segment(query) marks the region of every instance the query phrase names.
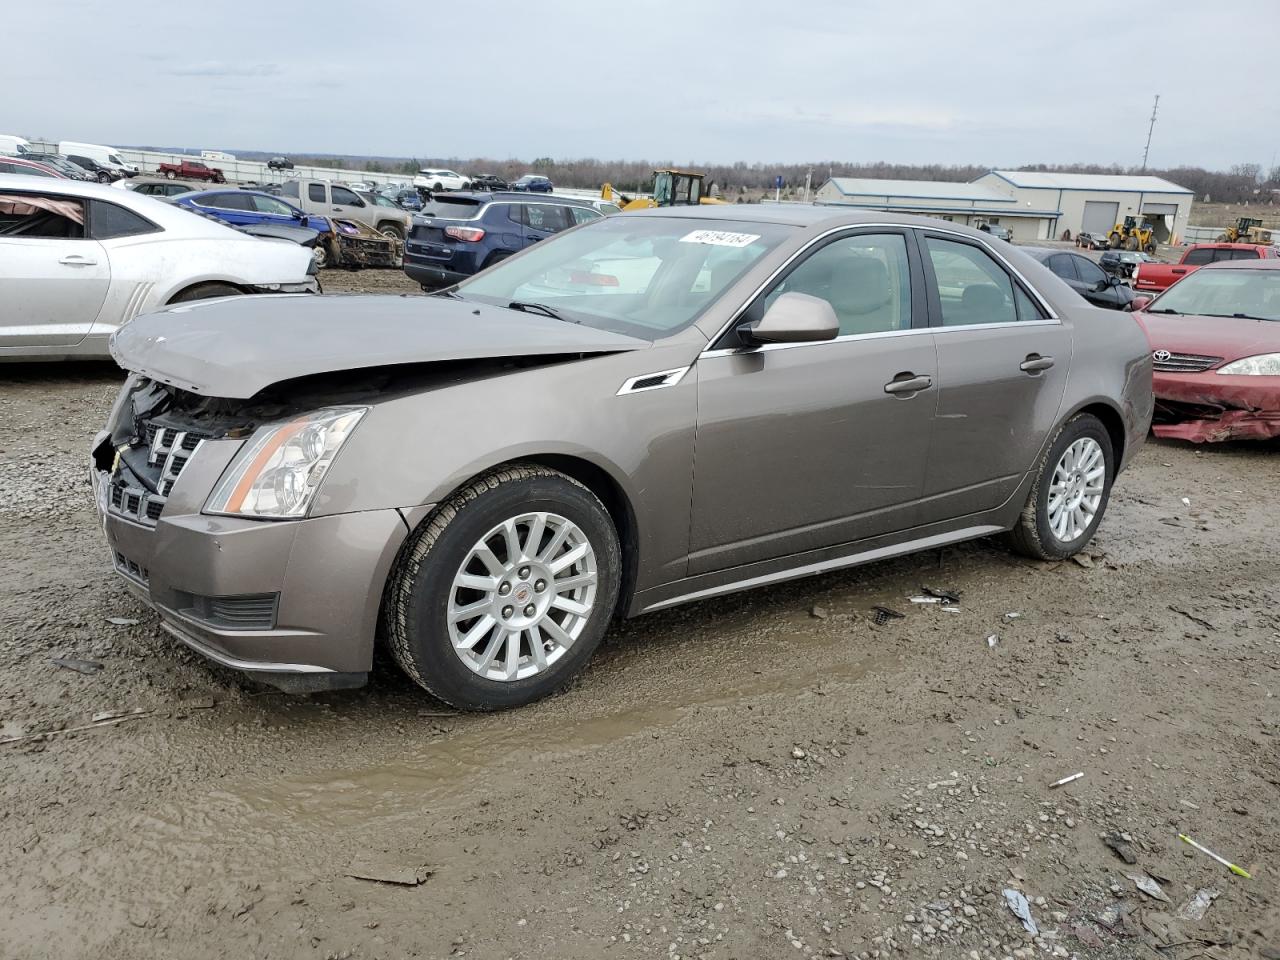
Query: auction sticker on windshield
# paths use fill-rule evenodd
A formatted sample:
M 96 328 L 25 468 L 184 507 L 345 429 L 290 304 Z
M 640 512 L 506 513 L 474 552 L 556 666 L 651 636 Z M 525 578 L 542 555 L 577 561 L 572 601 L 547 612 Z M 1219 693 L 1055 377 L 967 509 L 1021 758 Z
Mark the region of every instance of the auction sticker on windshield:
M 760 239 L 759 235 L 731 232 L 708 230 L 695 230 L 680 238 L 680 242 L 699 243 L 740 248 L 745 247 Z

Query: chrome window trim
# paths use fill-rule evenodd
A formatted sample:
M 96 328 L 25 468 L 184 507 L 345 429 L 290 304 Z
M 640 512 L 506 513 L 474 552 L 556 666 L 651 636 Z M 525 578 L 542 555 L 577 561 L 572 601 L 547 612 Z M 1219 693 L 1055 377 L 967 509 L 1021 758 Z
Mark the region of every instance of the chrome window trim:
M 942 327 L 926 327 L 843 335 L 829 340 L 709 349 L 702 352 L 698 359 L 735 355 L 745 355 L 776 350 L 818 346 L 860 340 L 893 338 L 926 334 L 936 335 L 953 331 L 968 331 L 994 329 L 1018 329 L 1041 326 L 1060 326 L 1062 321 L 1055 319 L 1042 319 L 1037 321 L 1000 322 Z
M 913 224 L 877 222 L 848 224 L 829 229 L 815 237 L 785 260 L 750 294 L 717 333 L 708 340 L 708 348 L 699 353 L 699 358 L 731 354 L 845 341 L 856 338 L 895 336 L 920 332 L 936 333 L 951 330 L 969 330 L 1002 327 L 1018 327 L 1061 323 L 1061 319 L 1037 289 L 1019 270 L 998 254 L 992 246 L 980 238 L 946 228 L 924 227 Z M 905 330 L 846 335 L 833 340 L 794 344 L 775 344 L 756 347 L 724 348 L 711 349 L 710 345 L 715 343 L 739 322 L 750 304 L 799 258 L 805 255 L 815 246 L 834 234 L 863 229 L 909 230 L 953 236 L 976 244 L 981 247 L 1019 281 L 1048 316 L 1042 320 L 914 328 Z

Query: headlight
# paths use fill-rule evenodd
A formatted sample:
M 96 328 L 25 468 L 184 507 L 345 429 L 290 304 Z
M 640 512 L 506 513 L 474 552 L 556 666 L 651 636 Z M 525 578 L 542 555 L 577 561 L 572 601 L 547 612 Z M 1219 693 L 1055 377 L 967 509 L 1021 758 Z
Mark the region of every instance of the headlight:
M 1230 363 L 1217 370 L 1218 374 L 1232 375 L 1280 376 L 1280 353 L 1274 353 L 1247 357 Z
M 205 506 L 206 513 L 267 518 L 296 518 L 305 516 L 326 473 L 343 444 L 369 408 L 365 407 L 336 407 L 318 410 L 281 424 L 262 427 L 234 459 Z

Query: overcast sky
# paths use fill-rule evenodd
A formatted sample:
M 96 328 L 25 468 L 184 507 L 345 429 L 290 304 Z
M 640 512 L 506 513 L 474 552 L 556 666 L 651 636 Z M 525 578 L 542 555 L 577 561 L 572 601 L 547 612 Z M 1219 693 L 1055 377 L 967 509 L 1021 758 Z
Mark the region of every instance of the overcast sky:
M 152 0 L 44 0 L 34 3 L 4 2 L 5 34 L 41 41 L 7 44 L 0 63 L 0 133 L 107 143 L 425 157 L 588 157 L 714 162 L 827 160 L 1018 164 L 1041 162 L 1140 163 L 1154 94 L 1162 94 L 1149 163 L 1153 166 L 1273 164 L 1280 149 L 1280 107 L 1273 58 L 1253 41 L 1280 37 L 1280 5 L 1168 0 L 1143 6 L 1079 0 L 1068 4 L 1010 0 L 491 0 L 272 3 L 223 0 L 198 5 Z M 1235 80 L 1223 78 L 1230 60 L 1242 64 Z M 1262 85 L 1246 78 L 1256 66 Z

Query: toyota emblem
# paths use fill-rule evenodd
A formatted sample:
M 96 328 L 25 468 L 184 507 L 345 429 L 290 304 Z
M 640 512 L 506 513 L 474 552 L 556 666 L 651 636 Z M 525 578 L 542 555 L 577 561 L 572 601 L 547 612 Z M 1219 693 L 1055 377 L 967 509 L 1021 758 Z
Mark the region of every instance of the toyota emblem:
M 1162 349 L 1160 349 L 1153 352 L 1153 359 L 1157 362 L 1163 362 L 1168 361 L 1171 357 L 1170 351 Z

